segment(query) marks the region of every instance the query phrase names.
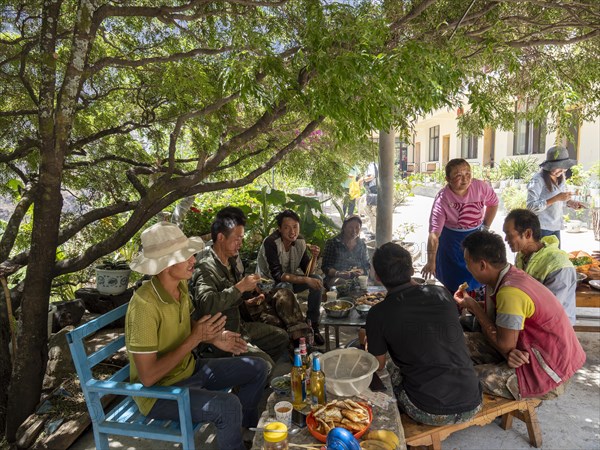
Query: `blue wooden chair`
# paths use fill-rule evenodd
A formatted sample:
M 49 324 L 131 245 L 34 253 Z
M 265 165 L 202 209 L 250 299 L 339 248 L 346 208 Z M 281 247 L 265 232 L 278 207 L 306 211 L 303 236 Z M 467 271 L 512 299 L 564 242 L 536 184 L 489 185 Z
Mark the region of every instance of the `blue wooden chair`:
M 121 435 L 181 443 L 184 449 L 194 449 L 194 434 L 203 423 L 192 423 L 190 411 L 190 397 L 188 388 L 155 386 L 146 387 L 139 383 L 130 383 L 126 381 L 129 376 L 129 363 L 104 381 L 93 377 L 92 368 L 120 350 L 125 346 L 125 338 L 124 334 L 105 346 L 88 355 L 83 342 L 86 338 L 112 322 L 125 316 L 129 304 L 125 304 L 69 332 L 66 336 L 91 419 L 96 447 L 100 450 L 109 450 L 108 435 Z M 178 402 L 179 421 L 149 419 L 140 413 L 132 396 L 174 400 Z M 102 397 L 110 394 L 126 397 L 106 412 L 101 402 Z

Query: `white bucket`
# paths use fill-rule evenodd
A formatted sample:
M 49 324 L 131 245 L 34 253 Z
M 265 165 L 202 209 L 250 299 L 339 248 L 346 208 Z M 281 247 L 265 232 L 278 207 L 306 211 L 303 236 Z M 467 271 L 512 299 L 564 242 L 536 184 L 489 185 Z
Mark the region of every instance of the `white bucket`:
M 580 220 L 571 220 L 565 223 L 567 233 L 568 232 L 573 232 L 577 233 L 581 231 L 581 227 L 582 223 Z

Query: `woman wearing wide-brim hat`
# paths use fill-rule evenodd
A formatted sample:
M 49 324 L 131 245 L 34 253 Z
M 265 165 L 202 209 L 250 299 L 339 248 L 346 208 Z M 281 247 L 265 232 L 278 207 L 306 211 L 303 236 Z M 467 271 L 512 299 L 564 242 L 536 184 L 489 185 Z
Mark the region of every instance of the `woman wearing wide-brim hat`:
M 576 164 L 575 160 L 569 158 L 569 151 L 564 146 L 553 146 L 546 152 L 546 160 L 540 164 L 541 169 L 532 179 L 528 185 L 527 207 L 538 216 L 541 225 L 542 237 L 553 235 L 560 239 L 560 232 L 563 220 L 563 203 L 574 209 L 580 209 L 586 206 L 580 202 L 571 200 L 571 193 L 566 191 L 565 172 Z

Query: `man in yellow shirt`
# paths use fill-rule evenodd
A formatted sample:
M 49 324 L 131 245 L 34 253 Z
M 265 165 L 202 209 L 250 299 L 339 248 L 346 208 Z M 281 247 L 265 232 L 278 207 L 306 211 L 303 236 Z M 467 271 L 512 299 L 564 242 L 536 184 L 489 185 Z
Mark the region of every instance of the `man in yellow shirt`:
M 130 266 L 134 271 L 153 276 L 134 293 L 126 315 L 126 345 L 131 365 L 130 378 L 147 386 L 158 385 L 188 387 L 190 392 L 192 422 L 211 422 L 216 426 L 219 448 L 245 450 L 242 438 L 242 427 L 254 427 L 258 421 L 257 405 L 262 395 L 268 372 L 268 364 L 259 358 L 247 357 L 195 360 L 191 352 L 200 342 L 206 342 L 235 355 L 246 352 L 247 346 L 239 334 L 223 330 L 226 318 L 223 314 L 207 315 L 192 323 L 190 317 L 193 307 L 188 293 L 187 280 L 192 277 L 196 253 L 204 247 L 200 238 L 187 238 L 175 224 L 161 222 L 145 230 L 141 235 L 143 250 Z M 171 400 L 136 398 L 140 411 L 149 418 L 178 419 L 177 403 Z M 223 391 L 234 386 L 238 387 L 236 395 Z
M 462 289 L 456 291 L 454 298 L 458 305 L 472 313 L 481 325 L 482 333 L 465 333 L 475 367 L 485 391 L 505 397 L 518 399 L 528 397 L 550 398 L 564 392 L 564 383 L 585 363 L 585 354 L 562 306 L 550 290 L 526 273 L 507 263 L 505 246 L 500 236 L 486 231 L 476 231 L 465 238 L 462 244 L 467 268 L 477 281 L 486 285 L 486 300 L 485 309 Z

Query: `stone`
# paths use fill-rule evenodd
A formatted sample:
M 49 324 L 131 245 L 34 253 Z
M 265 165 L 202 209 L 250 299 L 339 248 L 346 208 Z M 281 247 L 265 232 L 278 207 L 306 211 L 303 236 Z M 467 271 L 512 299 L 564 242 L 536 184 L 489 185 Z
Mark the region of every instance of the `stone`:
M 43 390 L 51 390 L 59 386 L 62 382 L 70 377 L 74 376 L 75 370 L 66 338 L 66 334 L 74 328 L 71 326 L 67 326 L 51 336 L 49 342 L 48 361 L 43 384 Z
M 86 308 L 82 299 L 74 299 L 76 300 L 51 303 L 56 307 L 56 311 L 54 313 L 54 318 L 52 330 L 55 333 L 67 326 L 77 326 L 80 322 Z

